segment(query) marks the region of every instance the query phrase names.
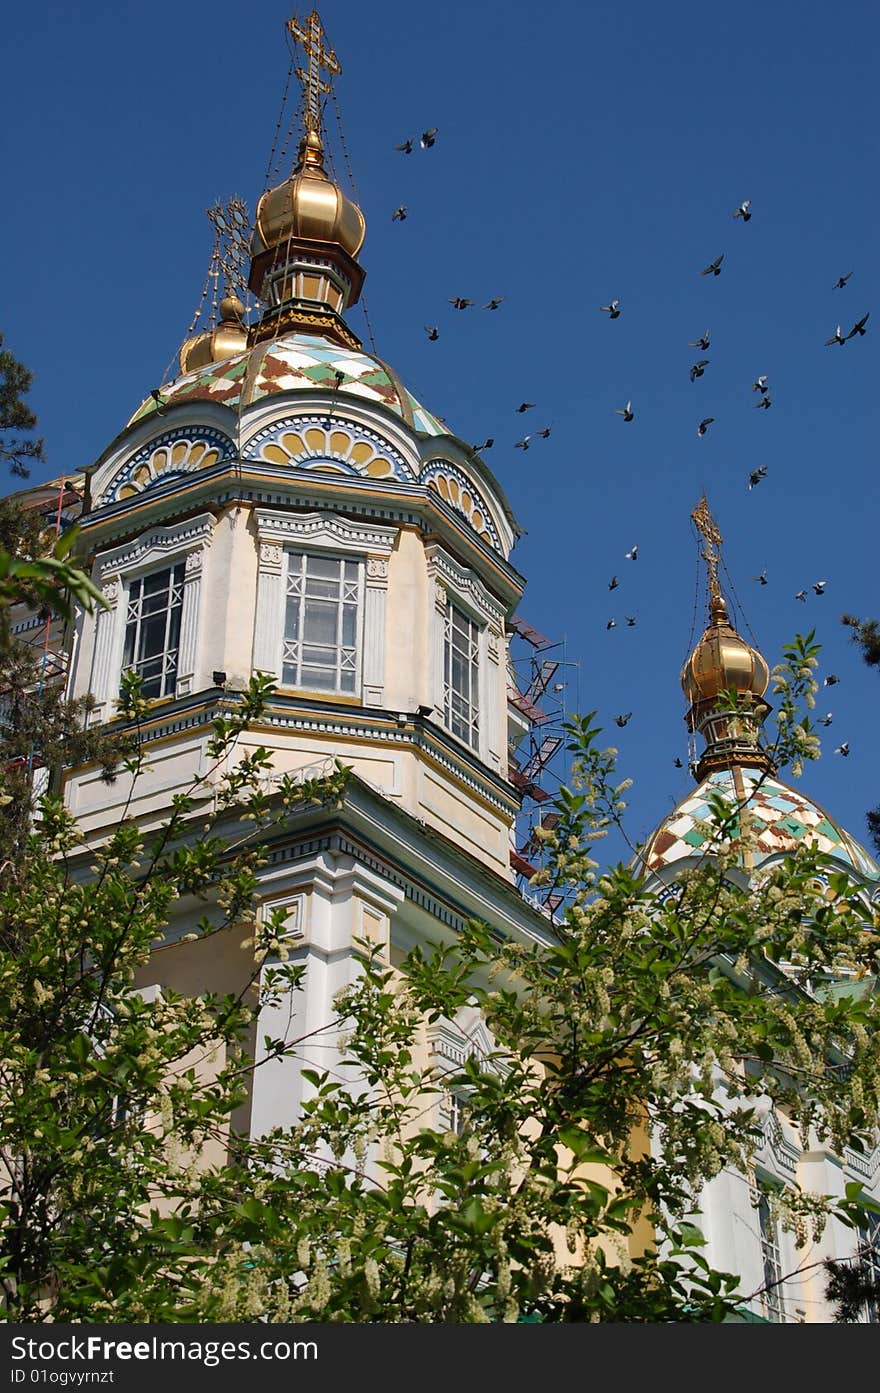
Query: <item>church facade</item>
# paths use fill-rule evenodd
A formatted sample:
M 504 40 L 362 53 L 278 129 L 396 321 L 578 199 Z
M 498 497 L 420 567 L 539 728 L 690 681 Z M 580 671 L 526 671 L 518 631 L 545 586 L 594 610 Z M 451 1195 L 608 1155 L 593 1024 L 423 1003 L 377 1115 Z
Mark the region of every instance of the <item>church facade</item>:
M 509 700 L 509 628 L 525 584 L 509 558 L 519 529 L 503 490 L 482 458 L 412 396 L 394 369 L 362 346 L 344 319 L 363 285 L 364 216 L 326 172 L 316 88 L 307 86 L 303 133 L 295 172 L 261 197 L 256 216 L 249 285 L 262 310 L 249 326 L 241 298 L 227 293 L 216 325 L 183 345 L 179 375 L 148 396 L 87 474 L 79 545 L 108 608 L 79 619 L 69 671 L 70 695 L 93 694 L 95 722 L 111 721 L 123 672 L 138 673 L 151 710 L 142 731 L 149 765 L 132 790 L 124 776 L 109 788 L 97 767 L 68 770 L 64 794 L 87 839 L 99 839 L 126 815 L 154 827 L 195 780 L 212 780 L 207 752 L 213 723 L 257 672 L 275 680 L 266 712 L 242 740 L 242 750 L 266 746 L 278 775 L 320 775 L 339 761 L 352 770 L 340 807 L 299 811 L 272 830 L 259 886 L 263 905 L 285 910 L 290 957 L 307 965 L 307 986 L 293 1009 L 265 1006 L 254 1039 L 312 1035 L 332 1017 L 334 996 L 357 972 L 356 939 L 372 940 L 393 965 L 416 943 L 451 937 L 472 917 L 527 945 L 550 941 L 554 922 L 517 889 L 513 831 L 521 799 L 510 765 L 524 732 L 522 708 Z M 660 826 L 644 851 L 648 876 L 665 887 L 705 853 L 702 829 L 713 787 L 747 801 L 762 824 L 754 871 L 783 855 L 803 836 L 819 840 L 875 897 L 878 869 L 866 852 L 818 806 L 780 782 L 758 754 L 752 732 L 735 729 L 716 701 L 730 685 L 762 701 L 769 677 L 765 662 L 733 629 L 716 588 L 707 631 L 685 670 L 692 725 L 707 738 L 696 789 Z M 767 1288 L 749 1307 L 757 1319 L 829 1320 L 820 1265 L 799 1276 L 805 1260 L 776 1222 L 769 1195 L 782 1184 L 838 1195 L 853 1178 L 880 1195 L 880 1154 L 838 1157 L 797 1137 L 785 1119 L 768 1112 L 754 1175 L 721 1174 L 700 1199 L 711 1264 L 741 1274 L 743 1295 Z M 252 967 L 233 932 L 201 943 L 187 941 L 188 920 L 172 922 L 140 985 L 185 991 L 240 991 Z M 301 1068 L 326 1064 L 325 1042 L 296 1059 L 272 1058 L 255 1071 L 246 1122 L 253 1136 L 296 1119 L 302 1096 Z M 439 1061 L 461 1061 L 473 1047 L 481 1024 L 470 1016 L 443 1024 L 430 1039 Z M 857 1240 L 832 1221 L 814 1259 L 853 1251 Z M 321 56 L 320 30 L 309 30 L 312 56 Z

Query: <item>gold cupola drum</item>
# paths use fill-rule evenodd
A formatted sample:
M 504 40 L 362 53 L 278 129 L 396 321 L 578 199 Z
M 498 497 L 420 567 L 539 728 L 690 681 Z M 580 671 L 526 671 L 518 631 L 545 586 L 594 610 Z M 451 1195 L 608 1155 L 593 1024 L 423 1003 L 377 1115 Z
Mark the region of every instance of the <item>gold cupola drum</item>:
M 731 623 L 718 580 L 719 550 L 722 539 L 704 497 L 690 515 L 704 540 L 703 557 L 707 564 L 709 593 L 709 624 L 681 671 L 681 684 L 689 706 L 686 719 L 689 729 L 702 735 L 707 746 L 694 771 L 700 779 L 715 769 L 725 769 L 737 765 L 769 770 L 773 765 L 760 740 L 760 729 L 771 708 L 764 698 L 771 676 L 764 656 L 738 633 Z M 735 693 L 734 709 L 725 695 Z
M 314 10 L 303 24 L 294 18 L 286 24 L 295 42 L 303 47 L 308 65 L 296 71 L 304 88 L 304 133 L 300 143 L 296 168 L 286 181 L 262 194 L 256 209 L 249 287 L 267 306 L 262 318 L 251 333 L 255 343 L 293 328 L 319 333 L 348 347 L 360 348 L 360 343 L 341 318 L 346 309 L 357 302 L 366 274 L 356 259 L 365 239 L 365 219 L 359 207 L 347 197 L 325 170 L 320 99 L 331 90 L 328 79 L 342 73 L 333 51 L 327 47 L 318 14 Z

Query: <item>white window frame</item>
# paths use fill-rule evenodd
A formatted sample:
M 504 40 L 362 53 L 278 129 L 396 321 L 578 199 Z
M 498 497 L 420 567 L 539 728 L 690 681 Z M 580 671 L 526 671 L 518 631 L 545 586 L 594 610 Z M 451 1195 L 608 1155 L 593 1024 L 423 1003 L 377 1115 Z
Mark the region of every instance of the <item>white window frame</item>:
M 385 673 L 387 596 L 390 558 L 399 529 L 357 522 L 334 514 L 281 513 L 259 508 L 255 512 L 258 546 L 257 602 L 252 662 L 254 670 L 269 675 L 283 687 L 284 639 L 287 607 L 288 553 L 333 555 L 360 562 L 360 605 L 356 661 L 357 675 L 354 692 L 299 686 L 287 690 L 306 691 L 333 699 L 345 696 L 375 707 L 384 706 L 386 678 Z
M 189 694 L 195 687 L 198 655 L 203 564 L 212 537 L 215 520 L 211 514 L 202 514 L 177 524 L 152 528 L 131 542 L 100 554 L 95 563 L 93 578 L 107 602 L 107 608 L 99 610 L 94 621 L 96 625 L 89 687 L 95 698 L 96 704 L 91 720 L 96 723 L 114 716 L 123 668 L 129 599 L 132 583 L 156 572 L 184 564 L 183 591 L 175 687 L 162 700 Z
M 364 561 L 356 557 L 314 550 L 285 549 L 285 615 L 280 663 L 281 686 L 331 695 L 359 696 L 361 689 L 361 672 L 363 648 L 364 590 Z M 337 640 L 332 644 L 319 644 L 306 633 L 308 600 L 334 605 Z M 319 586 L 325 578 L 310 573 L 310 564 L 320 560 L 332 563 L 339 568 L 337 575 L 325 579 L 339 588 L 336 597 L 327 599 L 309 593 L 310 582 Z M 331 664 L 306 663 L 304 650 L 308 648 L 326 648 L 328 656 L 334 654 L 335 679 L 331 686 L 309 678 L 314 670 L 329 672 Z M 354 606 L 354 637 L 351 645 L 344 644 L 345 610 Z M 297 635 L 287 637 L 293 601 L 298 601 Z M 294 681 L 288 680 L 287 669 L 295 667 Z M 351 682 L 347 686 L 344 679 L 347 672 L 351 672 Z M 294 589 L 298 584 L 301 593 L 296 594 Z
M 481 626 L 464 608 L 447 597 L 443 637 L 444 651 L 443 698 L 444 724 L 449 731 L 475 751 L 480 751 L 481 707 Z M 454 683 L 455 655 L 462 660 L 466 690 L 457 688 Z
M 175 695 L 177 675 L 181 655 L 180 636 L 182 625 L 185 578 L 185 562 L 172 560 L 168 566 L 158 567 L 131 577 L 127 587 L 122 676 L 132 671 L 141 675 L 144 697 L 156 699 Z M 164 637 L 160 650 L 148 656 L 137 656 L 142 647 L 147 618 L 156 618 L 161 613 L 164 619 Z M 154 610 L 145 615 L 145 608 L 151 597 L 144 594 L 144 583 L 153 577 L 168 575 L 168 584 L 163 592 L 153 592 L 153 599 L 158 594 L 163 593 L 164 603 L 161 610 Z M 146 677 L 143 668 L 159 663 L 159 672 Z M 133 638 L 133 650 L 130 656 L 126 655 L 130 634 Z M 158 679 L 160 691 L 147 691 Z
M 859 1225 L 857 1232 L 859 1242 L 856 1260 L 861 1260 L 876 1282 L 880 1283 L 880 1215 L 868 1214 L 864 1223 Z M 880 1299 L 868 1297 L 864 1302 L 860 1316 L 860 1323 L 880 1324 Z
M 504 685 L 501 680 L 505 610 L 474 572 L 459 563 L 439 545 L 430 545 L 426 550 L 429 578 L 433 594 L 432 615 L 431 694 L 434 718 L 460 743 L 497 771 L 503 771 L 502 755 L 507 711 L 502 712 L 501 695 Z M 447 680 L 447 641 L 452 610 L 456 610 L 477 627 L 477 737 L 471 742 L 454 732 Z
M 755 1203 L 760 1249 L 761 1272 L 765 1289 L 761 1294 L 761 1302 L 765 1318 L 771 1323 L 786 1323 L 786 1312 L 783 1276 L 784 1270 L 781 1232 L 778 1219 L 773 1211 L 771 1200 L 772 1194 L 780 1188 L 775 1182 L 758 1177 L 755 1187 Z

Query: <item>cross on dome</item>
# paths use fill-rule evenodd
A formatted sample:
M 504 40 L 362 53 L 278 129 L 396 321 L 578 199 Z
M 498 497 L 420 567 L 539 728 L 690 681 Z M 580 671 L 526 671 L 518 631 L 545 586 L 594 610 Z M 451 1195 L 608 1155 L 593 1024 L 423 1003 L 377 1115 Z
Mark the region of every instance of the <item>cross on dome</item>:
M 330 92 L 332 85 L 321 77 L 322 69 L 332 76 L 339 76 L 343 72 L 333 50 L 325 46 L 323 41 L 326 37 L 318 11 L 313 9 L 304 23 L 293 17 L 286 22 L 286 27 L 296 44 L 301 46 L 308 60 L 307 68 L 296 68 L 296 74 L 303 86 L 304 102 L 304 122 L 307 134 L 312 131 L 320 138 L 321 121 L 320 96 Z

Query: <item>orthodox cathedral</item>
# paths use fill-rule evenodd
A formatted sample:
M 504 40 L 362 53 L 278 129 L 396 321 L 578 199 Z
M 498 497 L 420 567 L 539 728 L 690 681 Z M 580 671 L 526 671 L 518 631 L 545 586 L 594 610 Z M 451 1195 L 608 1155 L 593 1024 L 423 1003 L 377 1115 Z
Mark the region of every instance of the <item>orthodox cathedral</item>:
M 295 171 L 258 200 L 247 283 L 261 310 L 249 326 L 242 297 L 227 292 L 214 325 L 183 343 L 178 376 L 147 396 L 82 480 L 81 545 L 108 608 L 79 620 L 69 661 L 69 694 L 94 695 L 93 722 L 110 720 L 123 671 L 138 672 L 152 707 L 145 729 L 149 765 L 132 790 L 124 777 L 108 788 L 97 767 L 68 770 L 64 793 L 86 836 L 98 837 L 128 814 L 155 826 L 195 777 L 211 778 L 207 753 L 213 723 L 257 671 L 277 684 L 264 714 L 243 745 L 269 749 L 277 774 L 319 775 L 339 760 L 352 771 L 340 806 L 296 813 L 271 833 L 259 891 L 263 904 L 284 908 L 291 956 L 309 968 L 293 1021 L 269 1004 L 254 1028 L 257 1043 L 292 1031 L 304 1037 L 331 1018 L 333 997 L 355 971 L 355 939 L 369 938 L 394 964 L 417 942 L 451 936 L 473 917 L 528 945 L 551 941 L 553 916 L 521 890 L 513 827 L 523 796 L 516 755 L 528 730 L 528 705 L 513 679 L 508 650 L 524 582 L 509 558 L 520 529 L 503 490 L 480 456 L 411 395 L 393 367 L 364 349 L 345 318 L 362 293 L 365 218 L 327 172 L 319 99 L 325 74 L 339 70 L 315 15 L 291 29 L 307 54 L 303 127 Z M 707 799 L 715 789 L 748 804 L 758 833 L 753 867 L 768 866 L 806 837 L 836 856 L 874 896 L 879 870 L 864 850 L 817 805 L 776 778 L 757 741 L 770 674 L 765 660 L 732 628 L 713 562 L 712 521 L 700 513 L 710 567 L 710 622 L 682 672 L 690 728 L 706 742 L 696 766 L 697 788 L 660 824 L 643 851 L 648 874 L 666 886 L 704 853 Z M 755 1177 L 721 1174 L 701 1199 L 708 1261 L 741 1274 L 744 1294 L 772 1284 L 751 1306 L 753 1319 L 828 1321 L 820 1267 L 790 1278 L 804 1260 L 776 1223 L 761 1187 L 798 1184 L 831 1195 L 853 1178 L 880 1194 L 880 1158 L 806 1150 L 783 1118 L 768 1115 Z M 172 924 L 142 983 L 194 990 L 236 991 L 249 972 L 235 935 L 187 943 L 184 920 Z M 254 1072 L 247 1122 L 252 1134 L 295 1120 L 301 1097 L 300 1061 L 272 1058 Z M 472 1016 L 432 1026 L 429 1043 L 439 1062 L 459 1062 L 480 1044 L 481 1022 Z M 832 1221 L 811 1259 L 853 1252 L 857 1239 Z M 753 695 L 754 726 L 724 710 L 718 696 L 730 687 Z

